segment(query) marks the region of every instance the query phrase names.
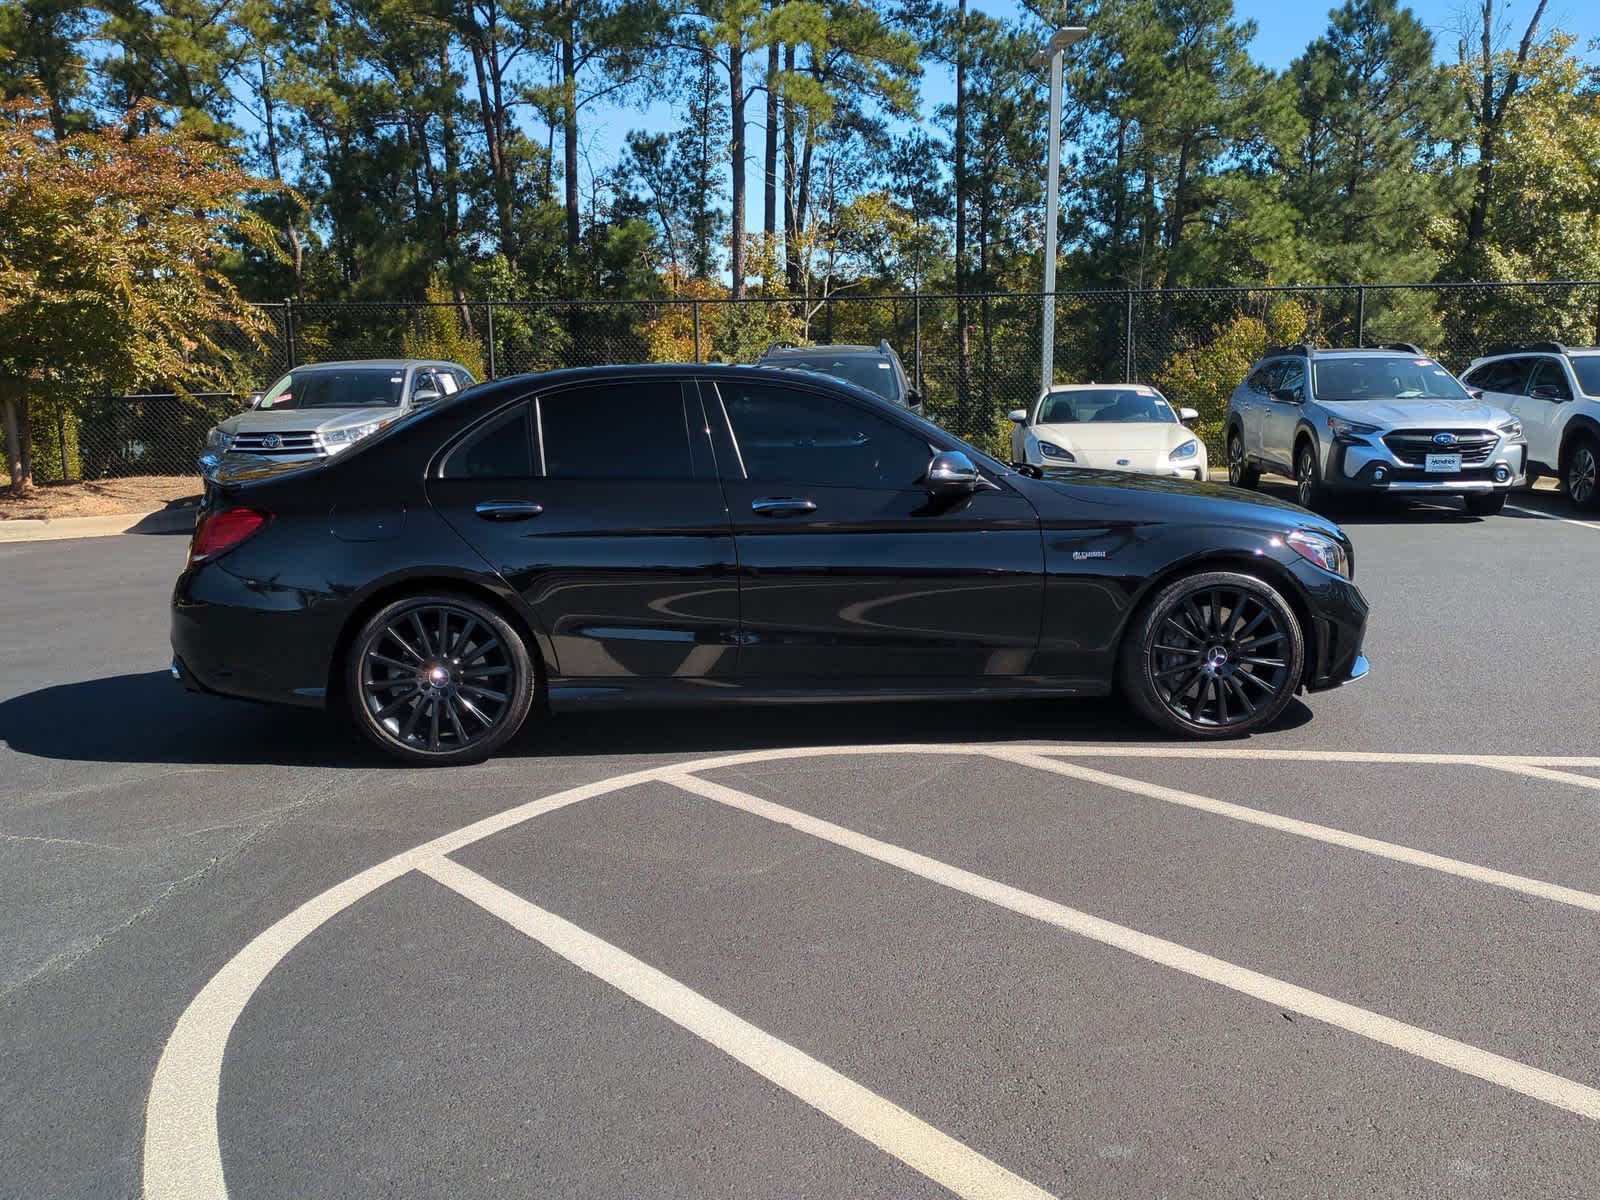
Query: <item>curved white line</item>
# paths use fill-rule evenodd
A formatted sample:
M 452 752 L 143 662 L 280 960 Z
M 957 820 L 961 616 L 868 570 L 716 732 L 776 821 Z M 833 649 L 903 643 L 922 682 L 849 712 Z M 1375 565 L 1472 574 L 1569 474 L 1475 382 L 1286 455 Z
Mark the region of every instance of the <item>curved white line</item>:
M 671 776 L 776 760 L 887 754 L 986 755 L 994 744 L 901 745 L 809 747 L 757 750 L 658 766 L 575 787 L 507 810 L 431 840 L 376 865 L 311 898 L 250 941 L 195 996 L 178 1021 L 158 1061 L 147 1102 L 142 1189 L 147 1200 L 223 1200 L 227 1199 L 217 1121 L 222 1064 L 227 1042 L 248 1001 L 274 967 L 324 923 L 427 859 L 453 852 L 533 818 L 580 801 Z M 1151 747 L 1142 752 L 1149 757 L 1225 758 L 1254 757 L 1363 763 L 1396 762 L 1480 766 L 1549 764 L 1567 766 L 1597 766 L 1600 760 L 1556 757 L 1299 751 L 1256 751 L 1210 747 Z M 1123 746 L 1006 745 L 1011 749 L 1074 757 L 1119 757 L 1140 755 L 1140 748 Z

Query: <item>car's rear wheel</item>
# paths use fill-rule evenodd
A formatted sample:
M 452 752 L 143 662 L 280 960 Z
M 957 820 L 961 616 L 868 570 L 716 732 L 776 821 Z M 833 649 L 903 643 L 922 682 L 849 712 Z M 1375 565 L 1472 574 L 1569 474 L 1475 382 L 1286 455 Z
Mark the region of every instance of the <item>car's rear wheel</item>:
M 1183 577 L 1161 589 L 1137 614 L 1122 647 L 1119 677 L 1127 697 L 1145 717 L 1164 730 L 1190 738 L 1215 739 L 1247 735 L 1272 724 L 1292 698 L 1303 675 L 1306 654 L 1302 629 L 1290 605 L 1274 587 L 1253 576 L 1232 572 L 1212 572 Z
M 345 683 L 354 718 L 366 736 L 389 753 L 416 764 L 451 765 L 480 761 L 495 752 L 519 731 L 532 705 L 536 675 L 528 650 L 518 632 L 492 607 L 470 596 L 444 593 L 409 597 L 383 607 L 366 622 L 352 644 Z
M 1470 494 L 1464 497 L 1465 506 L 1468 513 L 1477 516 L 1488 516 L 1500 513 L 1505 507 L 1507 495 L 1503 490 L 1495 492 Z
M 1234 431 L 1229 437 L 1227 446 L 1228 458 L 1229 481 L 1234 486 L 1253 490 L 1259 484 L 1260 474 L 1259 469 L 1248 464 L 1246 460 L 1242 438 L 1238 431 Z
M 1568 454 L 1565 469 L 1562 473 L 1562 486 L 1570 502 L 1580 508 L 1589 509 L 1600 506 L 1600 454 L 1600 447 L 1592 438 L 1582 437 L 1573 445 Z

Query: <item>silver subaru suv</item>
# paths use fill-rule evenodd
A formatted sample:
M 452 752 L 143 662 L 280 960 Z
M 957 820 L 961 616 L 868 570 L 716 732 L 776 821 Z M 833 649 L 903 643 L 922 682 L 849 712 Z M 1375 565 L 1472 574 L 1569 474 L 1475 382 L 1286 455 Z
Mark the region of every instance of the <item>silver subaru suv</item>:
M 1253 489 L 1264 470 L 1292 476 L 1301 506 L 1314 509 L 1332 492 L 1394 493 L 1404 496 L 1462 496 L 1469 512 L 1480 516 L 1500 512 L 1511 489 L 1524 481 L 1528 449 L 1520 421 L 1463 386 L 1453 374 L 1412 344 L 1396 343 L 1367 348 L 1319 349 L 1304 345 L 1270 349 L 1232 394 L 1225 428 L 1230 483 Z

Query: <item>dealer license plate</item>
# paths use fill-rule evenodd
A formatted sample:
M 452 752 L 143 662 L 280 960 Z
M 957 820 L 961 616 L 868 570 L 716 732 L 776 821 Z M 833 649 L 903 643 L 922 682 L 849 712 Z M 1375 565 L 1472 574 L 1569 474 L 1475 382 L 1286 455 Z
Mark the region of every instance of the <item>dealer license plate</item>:
M 1458 454 L 1427 454 L 1425 458 L 1425 472 L 1438 474 L 1459 473 L 1462 468 L 1462 456 Z

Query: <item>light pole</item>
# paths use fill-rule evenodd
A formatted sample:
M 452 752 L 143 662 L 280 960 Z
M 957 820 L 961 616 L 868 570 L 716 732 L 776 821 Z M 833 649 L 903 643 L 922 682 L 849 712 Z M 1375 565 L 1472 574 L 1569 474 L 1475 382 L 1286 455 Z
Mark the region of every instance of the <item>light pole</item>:
M 1053 382 L 1053 355 L 1055 328 L 1055 300 L 1060 157 L 1060 141 L 1064 50 L 1087 37 L 1090 30 L 1080 25 L 1058 29 L 1035 61 L 1036 66 L 1050 65 L 1050 115 L 1044 255 L 1043 314 L 1041 365 L 1041 390 L 1048 390 Z

